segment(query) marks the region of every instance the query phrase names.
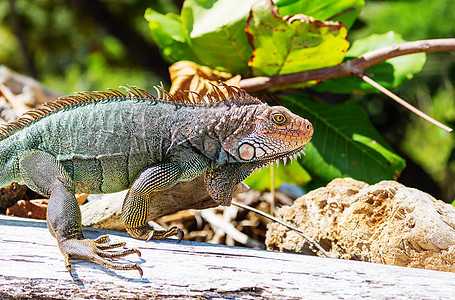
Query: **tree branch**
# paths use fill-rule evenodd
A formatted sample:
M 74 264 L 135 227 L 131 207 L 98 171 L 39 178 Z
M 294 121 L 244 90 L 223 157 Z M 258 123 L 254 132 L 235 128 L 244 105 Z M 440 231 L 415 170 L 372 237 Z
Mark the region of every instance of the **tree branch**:
M 362 77 L 365 69 L 391 58 L 414 53 L 426 52 L 455 51 L 455 38 L 451 39 L 441 39 L 414 41 L 391 46 L 365 53 L 360 57 L 335 66 L 289 74 L 280 75 L 276 75 L 269 77 L 259 77 L 244 79 L 240 81 L 240 87 L 249 92 L 287 85 L 301 83 L 313 80 L 320 80 L 334 78 L 353 76 L 358 77 Z

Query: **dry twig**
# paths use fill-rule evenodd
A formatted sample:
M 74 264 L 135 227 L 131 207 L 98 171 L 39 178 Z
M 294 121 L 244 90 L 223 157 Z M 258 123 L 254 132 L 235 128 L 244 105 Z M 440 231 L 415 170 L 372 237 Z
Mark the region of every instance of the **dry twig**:
M 431 123 L 450 133 L 453 132 L 453 129 L 449 127 L 442 124 L 411 105 L 404 100 L 385 88 L 364 74 L 361 78 L 366 82 L 380 91 L 398 103 L 419 116 Z
M 284 226 L 296 232 L 305 239 L 308 243 L 316 248 L 325 256 L 329 258 L 331 257 L 318 243 L 311 238 L 304 234 L 304 232 L 299 229 L 272 216 L 271 215 L 259 210 L 244 204 L 233 201 L 232 200 L 231 204 L 251 211 L 256 213 L 267 218 Z
M 224 233 L 232 238 L 236 241 L 242 244 L 246 245 L 250 247 L 263 248 L 263 244 L 260 242 L 252 238 L 237 230 L 231 223 L 227 222 L 222 218 L 216 214 L 210 209 L 200 211 L 201 216 L 209 223 L 213 226 L 217 227 L 223 230 Z

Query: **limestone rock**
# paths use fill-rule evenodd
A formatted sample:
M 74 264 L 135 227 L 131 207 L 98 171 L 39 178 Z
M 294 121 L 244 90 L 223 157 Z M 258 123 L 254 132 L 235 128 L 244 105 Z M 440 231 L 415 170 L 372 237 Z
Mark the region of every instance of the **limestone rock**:
M 383 181 L 371 186 L 366 183 L 347 178 L 333 180 L 325 187 L 313 191 L 297 199 L 292 206 L 281 208 L 277 213 L 277 217 L 296 226 L 321 244 L 333 257 L 404 266 L 455 272 L 455 207 L 435 199 L 431 196 L 416 189 L 406 187 L 394 181 Z M 272 223 L 267 230 L 266 243 L 268 249 L 316 255 L 305 240 L 297 234 L 276 223 Z

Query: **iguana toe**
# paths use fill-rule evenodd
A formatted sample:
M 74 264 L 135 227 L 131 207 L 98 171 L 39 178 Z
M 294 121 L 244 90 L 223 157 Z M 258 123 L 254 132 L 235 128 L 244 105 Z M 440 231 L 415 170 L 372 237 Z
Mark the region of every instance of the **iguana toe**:
M 121 250 L 107 251 L 120 247 L 124 247 L 125 243 L 124 242 L 108 243 L 108 235 L 102 236 L 94 240 L 90 239 L 84 239 L 80 240 L 76 239 L 68 239 L 60 242 L 59 245 L 61 251 L 64 256 L 67 270 L 71 272 L 71 266 L 70 259 L 77 259 L 90 261 L 101 265 L 108 269 L 125 270 L 130 270 L 137 269 L 142 278 L 143 272 L 137 263 L 121 263 L 115 262 L 116 259 L 131 254 L 136 253 L 140 258 L 141 252 L 134 248 L 126 248 Z

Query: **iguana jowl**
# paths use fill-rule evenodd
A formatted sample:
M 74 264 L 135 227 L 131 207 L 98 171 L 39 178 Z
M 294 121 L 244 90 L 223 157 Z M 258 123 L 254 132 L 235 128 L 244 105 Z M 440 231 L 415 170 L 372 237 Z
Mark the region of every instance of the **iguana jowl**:
M 209 195 L 221 205 L 229 205 L 234 187 L 255 170 L 280 159 L 291 158 L 300 152 L 312 137 L 313 129 L 311 123 L 280 106 L 270 107 L 239 88 L 223 85 L 224 92 L 215 87 L 205 98 L 191 92 L 189 96 L 182 93 L 171 95 L 164 90 L 156 97 L 136 87 L 126 88 L 126 94 L 114 89 L 104 92 L 85 92 L 65 97 L 24 114 L 19 120 L 0 128 L 0 186 L 5 187 L 14 182 L 24 183 L 33 190 L 50 198 L 47 213 L 47 225 L 52 235 L 56 238 L 67 268 L 71 270 L 70 258 L 89 260 L 112 269 L 136 269 L 143 273 L 137 264 L 120 264 L 113 261 L 118 257 L 139 252 L 134 249 L 126 249 L 115 252 L 105 251 L 124 245 L 124 243 L 107 243 L 107 235 L 94 240 L 84 238 L 81 227 L 81 214 L 74 193 L 111 193 L 130 188 L 122 207 L 122 219 L 128 232 L 134 237 L 140 239 L 161 239 L 181 232 L 175 228 L 165 231 L 153 231 L 146 221 L 149 208 L 154 205 L 153 193 L 171 188 L 179 182 L 192 180 L 202 175 Z

